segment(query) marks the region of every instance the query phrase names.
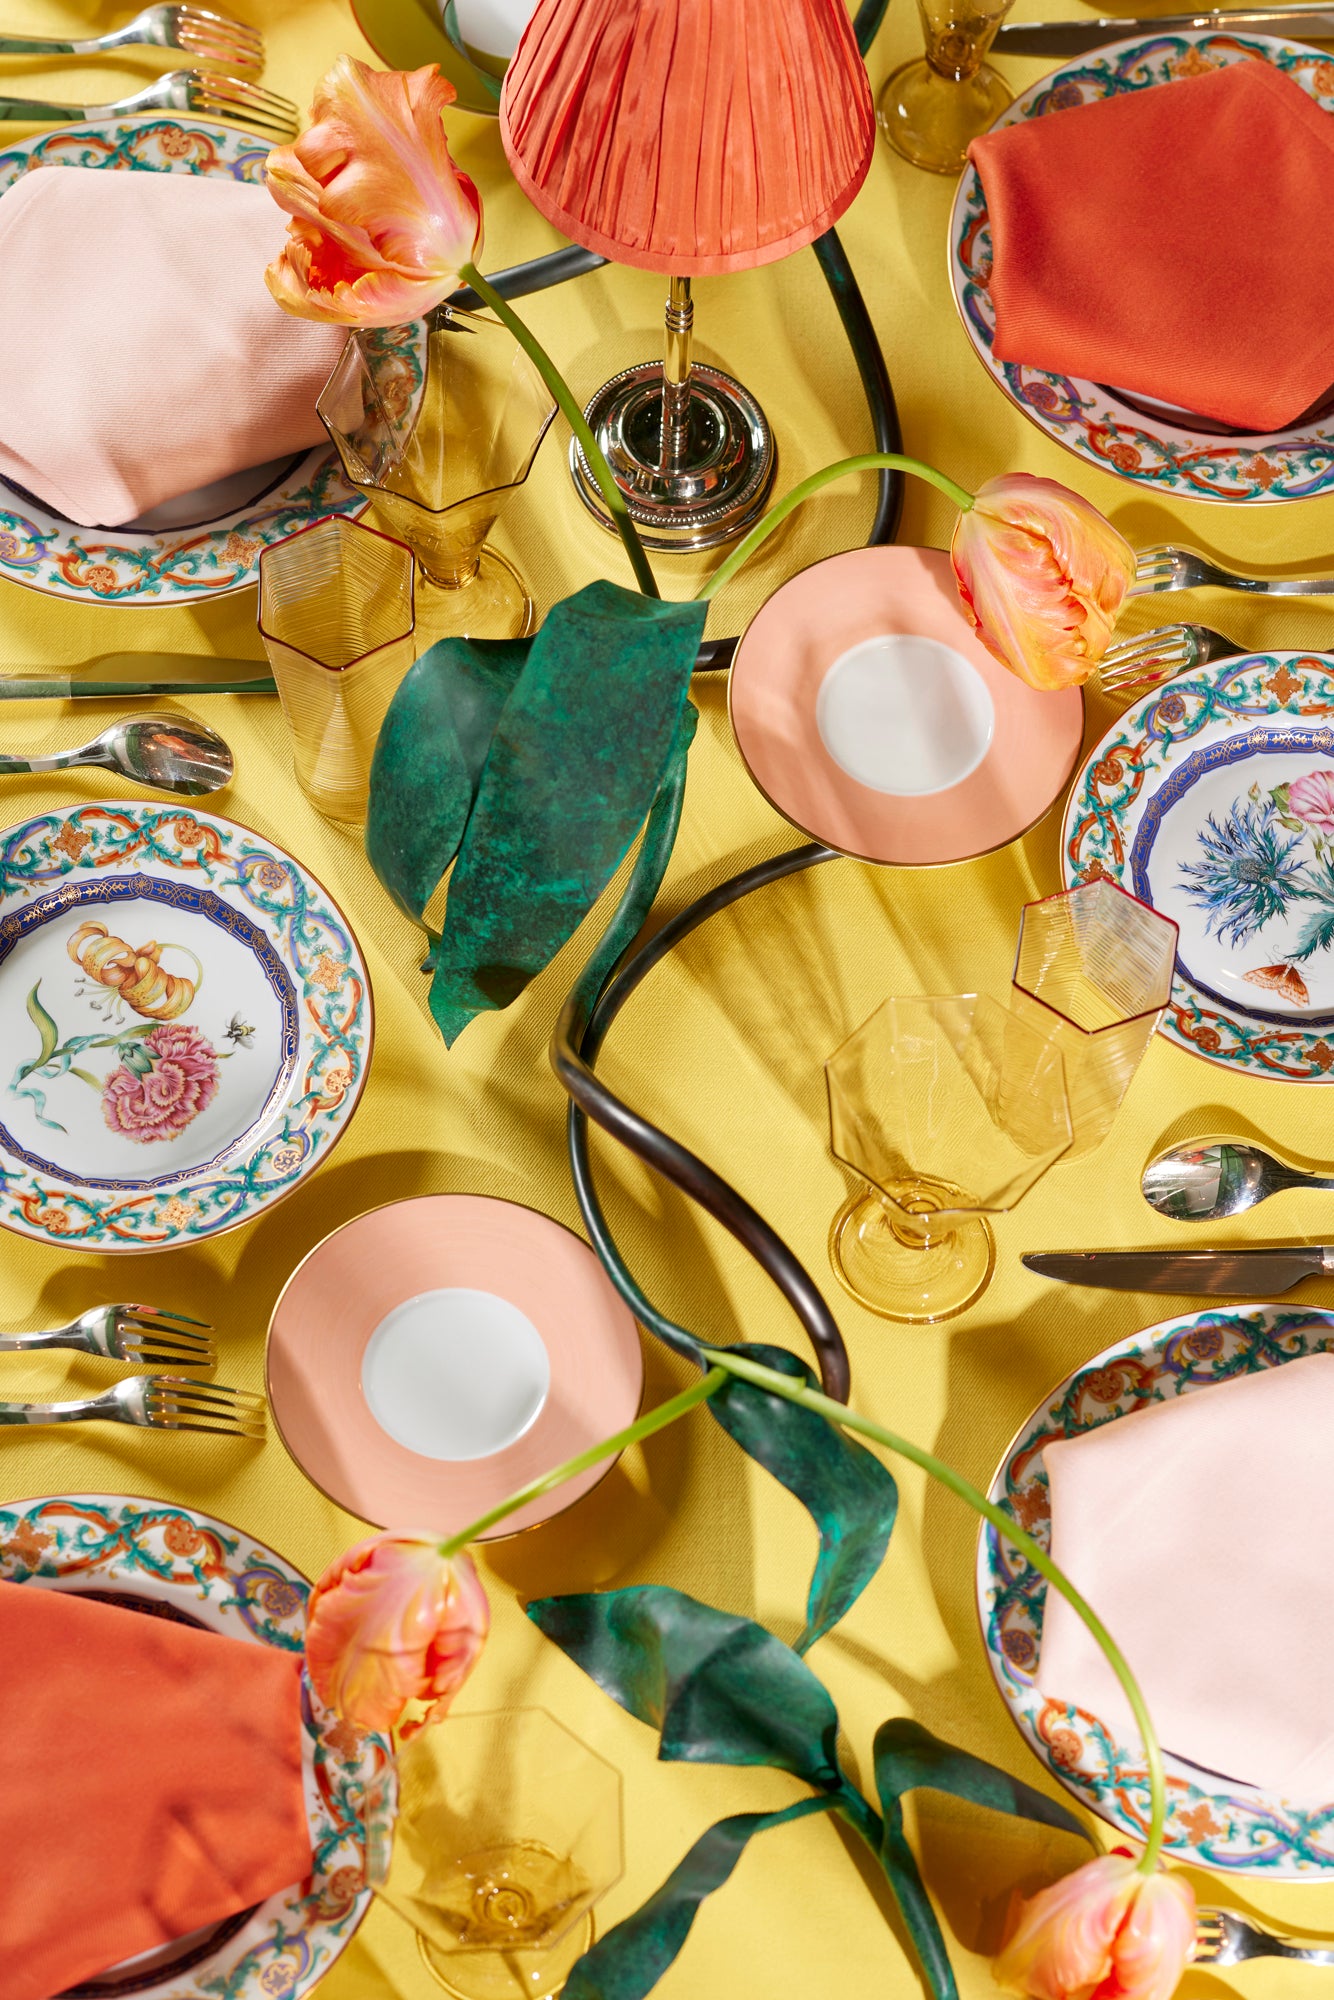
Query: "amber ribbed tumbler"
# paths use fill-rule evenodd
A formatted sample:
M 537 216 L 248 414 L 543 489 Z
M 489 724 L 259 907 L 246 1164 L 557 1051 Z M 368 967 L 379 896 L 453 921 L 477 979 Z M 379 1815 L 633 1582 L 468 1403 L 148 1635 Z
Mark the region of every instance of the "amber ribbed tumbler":
M 365 819 L 372 756 L 388 705 L 414 657 L 413 556 L 406 546 L 355 521 L 333 516 L 266 548 L 261 555 L 259 629 L 277 684 L 291 738 L 297 779 L 317 809 L 331 819 L 356 823 Z
M 1013 1003 L 1017 1012 L 1058 1046 L 1064 1059 L 1074 1141 L 1067 1158 L 1082 1157 L 1102 1141 L 1170 999 L 1179 926 L 1107 879 L 1099 879 L 1023 907 L 1013 984 Z

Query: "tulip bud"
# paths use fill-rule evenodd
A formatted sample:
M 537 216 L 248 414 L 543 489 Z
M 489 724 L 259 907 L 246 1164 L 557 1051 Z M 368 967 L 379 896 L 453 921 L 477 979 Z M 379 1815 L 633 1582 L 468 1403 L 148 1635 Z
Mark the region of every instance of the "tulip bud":
M 1190 1885 L 1174 1873 L 1143 1874 L 1132 1857 L 1110 1853 L 1090 1862 L 1021 1903 L 1016 1923 L 993 1967 L 995 1978 L 1007 1990 L 1039 2000 L 1069 2000 L 1096 1993 L 1100 2000 L 1169 2000 L 1193 1954 L 1196 1902 Z

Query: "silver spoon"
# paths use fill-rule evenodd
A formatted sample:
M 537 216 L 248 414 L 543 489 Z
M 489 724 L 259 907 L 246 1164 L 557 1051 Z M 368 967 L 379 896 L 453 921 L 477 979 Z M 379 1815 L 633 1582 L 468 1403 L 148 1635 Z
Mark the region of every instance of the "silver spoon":
M 78 766 L 102 766 L 151 789 L 196 796 L 220 789 L 232 779 L 234 768 L 232 752 L 216 731 L 183 714 L 161 713 L 123 718 L 83 746 L 41 757 L 0 756 L 0 774 L 53 772 Z
M 1334 1179 L 1292 1167 L 1252 1144 L 1237 1140 L 1214 1140 L 1167 1150 L 1150 1161 L 1143 1171 L 1141 1186 L 1145 1200 L 1161 1213 L 1178 1220 L 1213 1221 L 1240 1214 L 1281 1190 L 1298 1187 L 1334 1191 Z

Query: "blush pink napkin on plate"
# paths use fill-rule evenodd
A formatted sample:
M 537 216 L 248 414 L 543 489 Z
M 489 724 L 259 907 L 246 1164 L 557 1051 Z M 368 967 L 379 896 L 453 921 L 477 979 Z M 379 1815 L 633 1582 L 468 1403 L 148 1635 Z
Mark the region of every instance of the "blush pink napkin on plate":
M 1334 203 L 1334 120 L 1296 83 L 1261 59 L 1039 116 L 985 135 L 968 149 L 985 194 L 992 239 L 993 352 L 998 359 L 1123 388 L 1251 433 L 1287 429 L 1334 384 L 1334 269 L 1318 244 L 1319 220 Z
M 231 473 L 309 448 L 325 439 L 314 403 L 344 344 L 347 329 L 292 319 L 271 300 L 262 275 L 284 239 L 285 220 L 264 189 L 222 178 L 150 171 L 113 171 L 59 166 L 28 171 L 0 199 L 0 473 L 79 525 L 114 527 Z
M 1104 1622 L 1136 1674 L 1165 1747 L 1206 1769 L 1301 1801 L 1334 1801 L 1334 1575 L 1329 1564 L 1334 1535 L 1334 1355 L 1319 1354 L 1195 1390 L 1043 1448 L 1050 1483 L 1053 1555 Z M 1037 1678 L 1043 1694 L 1090 1711 L 1125 1745 L 1138 1741 L 1127 1704 L 1101 1652 L 1063 1598 L 1048 1589 Z

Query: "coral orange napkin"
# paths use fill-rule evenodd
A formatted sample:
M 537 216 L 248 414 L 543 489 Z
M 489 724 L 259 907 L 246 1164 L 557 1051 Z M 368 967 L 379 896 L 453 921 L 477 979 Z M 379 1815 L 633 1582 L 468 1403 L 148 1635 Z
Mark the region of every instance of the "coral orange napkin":
M 1210 1771 L 1302 1800 L 1334 1801 L 1334 1580 L 1328 1554 L 1334 1543 L 1334 1481 L 1330 1473 L 1334 1417 L 1334 1355 L 1318 1354 L 1189 1392 L 1043 1449 L 1051 1491 L 1053 1554 L 1105 1623 L 1139 1680 L 1164 1746 Z M 1125 1699 L 1104 1659 L 1064 1600 L 1048 1589 L 1037 1678 L 1043 1694 L 1093 1712 L 1127 1745 L 1138 1741 Z
M 301 1776 L 300 1663 L 298 1657 L 32 1584 L 0 1583 L 0 1680 L 4 1686 L 5 1762 L 0 1815 L 0 1992 L 6 2000 L 47 2000 L 82 1979 L 231 1914 L 305 1878 L 313 1866 Z
M 0 198 L 0 473 L 80 525 L 115 526 L 241 469 L 300 451 L 325 439 L 313 405 L 346 339 L 346 329 L 292 319 L 275 304 L 264 285 L 264 267 L 281 249 L 286 221 L 264 189 L 223 178 L 148 171 L 123 172 L 60 166 L 29 171 Z
M 985 191 L 993 245 L 994 352 L 997 358 L 1140 392 L 1248 432 L 1286 428 L 1324 396 L 1334 379 L 1334 269 L 1319 247 L 1319 223 L 1334 201 L 1334 119 L 1270 63 L 1255 60 L 1044 115 L 976 139 L 969 150 Z

